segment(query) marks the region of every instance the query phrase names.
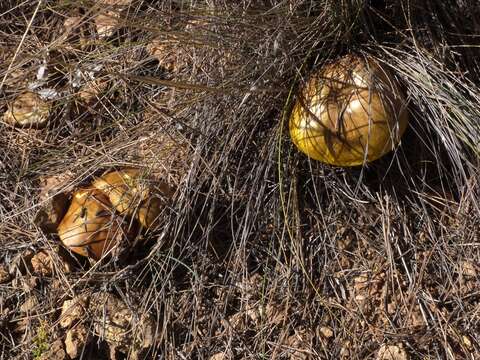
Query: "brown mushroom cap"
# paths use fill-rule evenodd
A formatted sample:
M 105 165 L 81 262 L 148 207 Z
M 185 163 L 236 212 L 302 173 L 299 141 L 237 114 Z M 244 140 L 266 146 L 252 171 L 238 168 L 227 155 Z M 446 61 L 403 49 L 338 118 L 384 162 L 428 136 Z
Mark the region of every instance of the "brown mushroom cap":
M 141 172 L 137 169 L 124 169 L 108 173 L 95 180 L 92 184 L 93 187 L 103 192 L 109 199 L 111 203 L 119 213 L 123 214 L 132 212 L 136 204 L 149 196 L 149 189 Z
M 405 130 L 408 122 L 405 99 L 392 75 L 382 66 L 372 60 L 353 56 L 346 56 L 338 61 L 328 65 L 311 77 L 299 95 L 290 119 L 290 132 L 292 140 L 299 149 L 312 158 L 330 164 L 340 166 L 355 166 L 378 159 L 396 146 Z
M 40 98 L 40 96 L 32 92 L 23 92 L 8 105 L 8 109 L 3 116 L 4 121 L 15 126 L 40 128 L 46 125 L 50 111 L 49 103 Z
M 157 223 L 159 215 L 164 207 L 165 205 L 165 201 L 158 197 L 153 197 L 148 199 L 141 204 L 137 211 L 136 216 L 137 219 L 142 226 L 147 229 L 153 226 Z
M 121 218 L 112 213 L 111 205 L 108 198 L 102 193 L 96 189 L 82 189 L 75 192 L 68 210 L 58 227 L 58 233 L 61 240 L 64 245 L 73 251 L 81 255 L 90 257 L 96 260 L 100 259 L 103 255 L 114 247 L 126 234 Z
M 152 181 L 139 169 L 125 169 L 108 173 L 97 179 L 92 183 L 93 187 L 103 192 L 109 199 L 112 204 L 118 212 L 136 217 L 142 226 L 148 228 L 154 224 L 158 216 L 165 205 L 165 201 L 159 197 L 152 194 Z M 160 187 L 161 194 L 169 197 L 173 196 L 173 192 L 167 185 L 162 183 Z

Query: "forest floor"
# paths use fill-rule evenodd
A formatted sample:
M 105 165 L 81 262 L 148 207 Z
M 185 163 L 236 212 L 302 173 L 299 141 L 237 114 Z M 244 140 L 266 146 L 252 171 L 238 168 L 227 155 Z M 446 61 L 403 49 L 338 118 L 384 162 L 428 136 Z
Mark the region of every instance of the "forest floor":
M 258 0 L 221 1 L 139 0 L 2 0 L 0 6 L 0 112 L 7 114 L 21 98 L 25 107 L 36 106 L 35 119 L 14 125 L 6 115 L 0 121 L 0 359 L 373 359 L 480 359 L 480 180 L 479 176 L 480 140 L 480 6 L 476 1 Z M 314 69 L 349 53 L 370 56 L 394 73 L 409 101 L 409 125 L 398 149 L 363 167 L 339 168 L 311 160 L 294 147 L 288 133 L 288 118 L 298 90 Z M 132 240 L 97 262 L 64 248 L 55 229 L 62 217 L 57 208 L 71 201 L 73 193 L 104 173 L 121 168 L 145 169 L 155 185 L 166 184 L 175 192 L 169 196 L 156 226 L 136 233 Z

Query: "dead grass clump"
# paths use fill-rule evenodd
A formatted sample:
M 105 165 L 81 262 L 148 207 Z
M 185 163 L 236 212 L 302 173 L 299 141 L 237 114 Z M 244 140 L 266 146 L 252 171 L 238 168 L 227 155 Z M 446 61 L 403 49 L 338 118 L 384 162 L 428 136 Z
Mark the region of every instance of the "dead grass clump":
M 1 1 L 0 110 L 3 118 L 13 100 L 27 91 L 49 103 L 49 116 L 42 129 L 15 127 L 3 120 L 0 125 L 0 312 L 1 351 L 11 359 L 48 357 L 54 353 L 77 358 L 133 358 L 135 349 L 139 358 L 285 358 L 296 359 L 479 358 L 478 311 L 479 216 L 480 70 L 478 46 L 478 7 L 473 2 L 441 0 L 381 2 L 339 0 L 304 1 L 107 1 L 19 2 Z M 390 70 L 408 99 L 411 121 L 397 149 L 367 166 L 345 169 L 311 161 L 296 150 L 288 136 L 287 122 L 297 92 L 316 69 L 348 54 L 367 55 Z M 140 234 L 134 251 L 95 263 L 57 249 L 60 241 L 54 230 L 60 216 L 50 201 L 85 185 L 106 172 L 123 168 L 139 168 L 177 189 L 157 228 Z M 64 327 L 60 316 L 64 302 L 83 294 L 96 294 L 98 306 Z M 64 254 L 70 267 L 61 265 Z M 43 221 L 34 220 L 43 211 Z

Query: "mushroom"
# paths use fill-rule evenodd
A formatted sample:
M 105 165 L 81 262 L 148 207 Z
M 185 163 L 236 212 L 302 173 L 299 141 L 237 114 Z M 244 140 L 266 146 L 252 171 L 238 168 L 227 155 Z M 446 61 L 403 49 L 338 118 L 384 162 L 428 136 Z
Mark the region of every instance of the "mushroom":
M 165 205 L 165 201 L 159 197 L 150 197 L 152 198 L 145 200 L 137 210 L 136 217 L 138 221 L 143 227 L 147 229 L 151 227 L 157 223 L 159 215 L 162 209 Z
M 145 173 L 138 169 L 129 168 L 108 173 L 97 179 L 92 184 L 93 187 L 103 192 L 108 198 L 117 211 L 122 214 L 127 214 L 136 218 L 142 226 L 149 228 L 155 223 L 162 209 L 165 205 L 165 200 L 162 198 L 153 194 L 153 187 L 151 181 L 145 175 Z M 171 198 L 173 192 L 165 183 L 159 183 L 161 194 Z
M 98 260 L 106 253 L 122 240 L 127 234 L 123 225 L 122 218 L 112 212 L 110 201 L 107 196 L 96 189 L 80 189 L 74 193 L 70 206 L 66 214 L 58 226 L 58 234 L 63 244 L 71 250 L 83 256 L 87 256 L 92 258 Z
M 293 142 L 300 150 L 313 159 L 337 166 L 356 166 L 378 159 L 393 149 L 399 142 L 408 124 L 408 116 L 405 97 L 401 92 L 394 78 L 387 69 L 371 59 L 350 55 L 326 66 L 311 77 L 299 95 L 290 118 L 290 134 Z
M 3 117 L 4 121 L 14 126 L 40 128 L 43 127 L 47 122 L 50 111 L 49 103 L 43 100 L 38 94 L 31 92 L 24 92 L 14 99 L 8 106 L 8 108 Z

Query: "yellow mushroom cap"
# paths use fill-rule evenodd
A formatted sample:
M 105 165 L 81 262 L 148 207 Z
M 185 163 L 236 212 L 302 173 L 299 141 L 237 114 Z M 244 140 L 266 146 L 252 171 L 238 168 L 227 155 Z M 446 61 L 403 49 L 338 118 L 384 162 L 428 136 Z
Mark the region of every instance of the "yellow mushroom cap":
M 117 211 L 122 214 L 127 214 L 135 217 L 143 227 L 149 228 L 155 223 L 161 211 L 165 205 L 165 201 L 158 197 L 152 194 L 152 181 L 139 169 L 133 169 L 129 168 L 108 173 L 95 180 L 92 184 L 95 188 L 107 195 L 110 201 Z M 166 184 L 161 184 L 160 189 L 163 195 L 170 197 L 174 194 Z
M 23 92 L 8 105 L 8 109 L 3 116 L 4 121 L 14 126 L 42 128 L 46 124 L 50 111 L 50 107 L 49 103 L 40 98 L 40 96 L 32 92 Z
M 58 227 L 58 234 L 63 244 L 73 251 L 81 255 L 90 257 L 96 260 L 100 259 L 103 255 L 115 246 L 126 234 L 120 217 L 112 214 L 111 204 L 106 196 L 96 189 L 81 189 L 74 193 L 70 206 Z
M 305 87 L 301 90 L 291 115 L 289 126 L 292 140 L 299 149 L 311 158 L 336 166 L 355 166 L 378 159 L 393 149 L 398 143 L 408 124 L 408 116 L 405 99 L 394 79 L 386 69 L 373 61 L 350 55 L 326 66 L 310 78 Z
M 103 192 L 108 198 L 117 211 L 121 213 L 131 213 L 139 202 L 148 197 L 149 191 L 145 178 L 139 169 L 125 169 L 108 173 L 95 180 L 92 184 L 93 187 Z

